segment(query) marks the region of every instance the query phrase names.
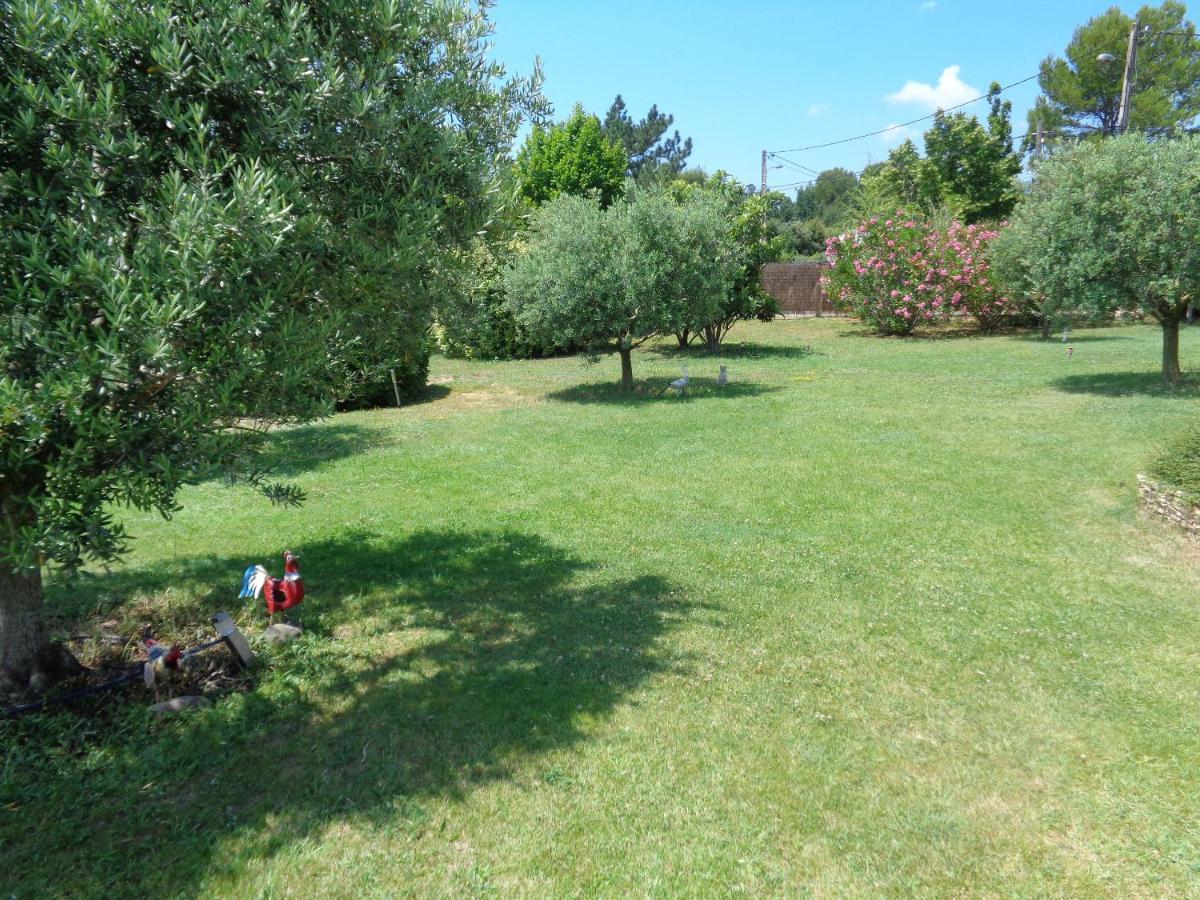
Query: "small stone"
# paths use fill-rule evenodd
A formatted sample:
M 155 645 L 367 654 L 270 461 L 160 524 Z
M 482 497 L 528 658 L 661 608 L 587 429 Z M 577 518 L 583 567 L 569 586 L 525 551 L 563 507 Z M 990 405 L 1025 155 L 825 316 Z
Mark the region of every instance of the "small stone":
M 279 623 L 268 626 L 265 630 L 263 635 L 264 639 L 274 643 L 286 643 L 297 639 L 302 633 L 302 629 L 298 626 L 291 625 L 284 623 Z
M 188 695 L 175 698 L 152 705 L 151 710 L 159 716 L 178 713 L 193 709 L 199 709 L 211 707 L 213 702 L 204 697 L 196 695 Z

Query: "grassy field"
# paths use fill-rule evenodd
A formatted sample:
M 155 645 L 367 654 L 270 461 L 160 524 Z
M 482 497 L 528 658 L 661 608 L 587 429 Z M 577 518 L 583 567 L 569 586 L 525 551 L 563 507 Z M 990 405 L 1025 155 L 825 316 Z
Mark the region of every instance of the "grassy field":
M 408 409 L 349 414 L 279 436 L 275 452 L 310 498 L 302 510 L 275 510 L 247 491 L 209 484 L 187 491 L 174 521 L 129 515 L 137 546 L 124 567 L 50 588 L 60 622 L 155 620 L 169 630 L 228 608 L 257 631 L 257 611 L 234 599 L 243 567 L 299 551 L 308 590 L 302 641 L 274 651 L 255 689 L 178 720 L 150 722 L 141 693 L 98 718 L 64 712 L 5 725 L 0 820 L 0 895 L 130 896 L 759 895 L 1195 895 L 1200 892 L 1200 553 L 1169 527 L 1137 516 L 1135 477 L 1160 437 L 1196 418 L 1197 388 L 1158 389 L 1158 331 L 1142 326 L 1077 333 L 1074 354 L 1027 336 L 909 340 L 874 338 L 842 320 L 809 320 L 737 327 L 725 358 L 690 357 L 694 389 L 686 399 L 656 394 L 683 364 L 665 345 L 636 356 L 637 397 L 618 395 L 616 359 L 477 363 L 435 359 L 431 401 Z M 1182 358 L 1196 364 L 1198 336 L 1186 330 Z M 715 387 L 718 362 L 728 364 L 733 384 Z

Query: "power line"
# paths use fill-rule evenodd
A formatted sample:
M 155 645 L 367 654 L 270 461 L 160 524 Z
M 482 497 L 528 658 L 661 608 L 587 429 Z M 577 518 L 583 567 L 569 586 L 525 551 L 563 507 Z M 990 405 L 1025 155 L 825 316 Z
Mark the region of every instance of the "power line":
M 813 169 L 783 157 L 778 157 L 779 161 L 797 171 L 805 172 L 814 176 L 818 176 L 820 173 Z
M 884 134 L 935 118 L 940 113 L 950 112 L 986 99 L 990 96 L 990 92 L 950 107 L 940 109 L 934 113 L 903 123 L 891 125 L 879 130 L 839 140 L 801 147 L 770 151 L 768 155 L 774 158 L 783 159 L 777 154 L 802 152 L 835 146 Z M 1040 77 L 1043 71 L 1039 72 L 1000 88 L 999 94 Z M 1059 60 L 1054 65 L 1068 65 L 1067 60 Z
M 810 168 L 783 157 L 777 157 L 778 160 L 781 165 L 775 168 L 779 168 L 786 166 L 794 171 L 815 176 L 818 176 L 820 173 Z
M 816 183 L 818 179 L 814 178 L 809 180 L 782 184 L 781 185 L 769 186 L 769 190 L 796 189 L 809 186 Z M 1023 140 L 1027 137 L 1036 133 L 1033 129 L 1022 134 L 1012 136 L 1010 140 L 1014 145 Z M 851 173 L 857 178 L 862 176 L 871 166 L 877 164 L 871 164 L 861 169 Z M 789 162 L 791 161 L 781 158 L 781 162 Z M 883 160 L 879 164 L 886 164 Z

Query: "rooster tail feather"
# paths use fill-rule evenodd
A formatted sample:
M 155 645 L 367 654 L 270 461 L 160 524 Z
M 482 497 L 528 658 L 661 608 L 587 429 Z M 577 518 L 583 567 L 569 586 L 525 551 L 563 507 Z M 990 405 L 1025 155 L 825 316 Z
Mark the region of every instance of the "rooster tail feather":
M 259 597 L 269 576 L 266 570 L 260 565 L 251 565 L 245 571 L 241 590 L 238 596 L 242 598 Z

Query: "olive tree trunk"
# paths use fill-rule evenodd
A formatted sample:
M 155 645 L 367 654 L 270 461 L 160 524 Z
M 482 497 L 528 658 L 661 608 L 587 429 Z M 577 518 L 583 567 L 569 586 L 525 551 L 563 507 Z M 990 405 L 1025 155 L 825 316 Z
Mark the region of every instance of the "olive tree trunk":
M 15 569 L 6 564 L 0 564 L 0 687 L 26 687 L 50 647 L 42 627 L 43 594 L 40 569 Z
M 1180 323 L 1178 318 L 1162 317 L 1161 322 L 1163 339 L 1162 362 L 1162 376 L 1164 385 L 1170 386 L 1178 382 L 1181 376 L 1181 371 L 1179 361 L 1179 345 Z
M 716 354 L 720 353 L 723 335 L 723 330 L 721 324 L 711 324 L 704 327 L 704 336 L 706 344 L 706 349 L 709 354 Z
M 622 378 L 621 382 L 622 390 L 628 392 L 632 392 L 634 388 L 631 353 L 632 355 L 632 348 L 623 346 L 619 348 L 621 361 L 621 368 Z

